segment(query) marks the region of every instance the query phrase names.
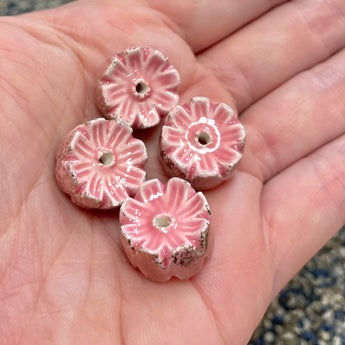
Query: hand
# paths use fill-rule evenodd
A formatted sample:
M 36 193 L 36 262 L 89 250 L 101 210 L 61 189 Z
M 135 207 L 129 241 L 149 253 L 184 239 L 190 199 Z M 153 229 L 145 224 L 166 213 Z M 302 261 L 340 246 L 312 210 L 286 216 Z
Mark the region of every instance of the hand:
M 246 344 L 271 300 L 293 275 L 344 223 L 344 51 L 344 4 L 341 0 L 207 1 L 113 0 L 89 1 L 71 3 L 58 9 L 0 20 L 0 130 L 1 134 L 0 279 L 0 338 L 3 344 L 185 344 Z M 85 211 L 74 206 L 56 186 L 54 175 L 54 154 L 60 139 L 77 124 L 100 116 L 95 105 L 95 77 L 105 60 L 125 48 L 139 45 L 151 46 L 165 53 L 181 75 L 181 103 L 194 96 L 206 96 L 217 102 L 226 102 L 237 110 L 247 131 L 247 142 L 243 160 L 231 180 L 206 194 L 213 214 L 210 257 L 201 273 L 187 281 L 173 280 L 165 284 L 152 283 L 130 266 L 121 249 L 117 212 Z M 147 141 L 150 158 L 147 166 L 148 178 L 158 177 L 167 181 L 158 160 L 157 128 L 140 135 Z

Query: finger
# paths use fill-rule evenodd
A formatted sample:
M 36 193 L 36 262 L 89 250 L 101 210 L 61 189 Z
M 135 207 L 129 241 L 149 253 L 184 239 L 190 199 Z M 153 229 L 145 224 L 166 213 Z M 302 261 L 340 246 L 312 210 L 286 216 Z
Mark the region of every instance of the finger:
M 345 54 L 343 50 L 325 62 L 306 72 L 300 74 L 264 98 L 246 111 L 242 118 L 247 131 L 247 140 L 245 154 L 241 163 L 241 168 L 266 181 L 299 159 L 342 134 L 345 128 L 344 107 L 344 72 L 343 63 Z
M 195 286 L 212 312 L 215 319 L 219 321 L 218 328 L 223 330 L 223 339 L 231 339 L 233 344 L 247 344 L 248 340 L 243 338 L 245 334 L 250 335 L 262 316 L 263 312 L 271 300 L 272 276 L 269 253 L 267 249 L 266 242 L 261 231 L 260 202 L 262 183 L 256 178 L 238 170 L 230 180 L 220 188 L 211 191 L 206 194 L 212 213 L 212 222 L 210 234 L 210 245 L 211 253 L 208 261 L 201 274 L 194 277 L 193 281 Z M 251 311 L 249 316 L 247 310 Z
M 240 1 L 232 0 L 222 0 L 190 1 L 180 0 L 176 1 L 146 0 L 140 0 L 142 2 L 166 15 L 167 21 L 172 28 L 180 35 L 181 35 L 192 48 L 195 53 L 202 50 L 220 40 L 233 32 L 242 26 L 256 18 L 277 5 L 287 0 L 272 0 L 274 1 L 260 0 L 253 1 L 249 0 Z
M 296 163 L 288 169 L 271 180 L 264 186 L 261 202 L 264 226 L 270 240 L 272 255 L 276 277 L 274 288 L 275 294 L 302 266 L 345 222 L 344 178 L 345 136 L 342 136 L 302 160 Z
M 211 69 L 237 101 L 238 109 L 240 112 L 258 99 L 297 73 L 306 69 L 323 60 L 344 46 L 344 2 L 340 0 L 302 0 L 287 3 L 273 10 L 199 56 L 199 60 L 207 69 Z

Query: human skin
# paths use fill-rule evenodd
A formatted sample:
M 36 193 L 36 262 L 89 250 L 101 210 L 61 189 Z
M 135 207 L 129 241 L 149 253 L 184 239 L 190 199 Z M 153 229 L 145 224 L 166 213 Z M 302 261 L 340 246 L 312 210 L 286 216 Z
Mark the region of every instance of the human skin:
M 287 282 L 344 223 L 344 29 L 344 2 L 340 0 L 263 0 L 147 1 L 84 0 L 53 10 L 0 19 L 0 190 L 2 198 L 0 215 L 0 344 L 101 344 L 189 344 L 246 344 L 272 299 Z M 180 102 L 184 103 L 194 96 L 205 96 L 216 102 L 224 102 L 236 109 L 247 131 L 247 143 L 242 161 L 230 180 L 206 194 L 213 216 L 210 240 L 211 254 L 200 274 L 186 281 L 173 280 L 164 284 L 152 283 L 130 266 L 121 249 L 117 212 L 85 211 L 73 205 L 57 187 L 54 178 L 54 155 L 60 139 L 78 124 L 99 116 L 95 102 L 95 78 L 105 60 L 125 48 L 138 45 L 153 47 L 165 53 L 181 75 Z M 167 180 L 159 160 L 158 144 L 159 128 L 135 133 L 148 144 L 148 178 Z

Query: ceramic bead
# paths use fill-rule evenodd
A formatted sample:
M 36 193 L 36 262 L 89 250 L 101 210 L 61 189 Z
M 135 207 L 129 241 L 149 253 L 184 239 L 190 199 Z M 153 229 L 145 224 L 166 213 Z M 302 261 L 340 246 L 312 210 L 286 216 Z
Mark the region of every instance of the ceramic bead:
M 188 103 L 181 106 L 176 106 L 168 115 L 165 120 L 160 139 L 161 158 L 168 173 L 173 176 L 178 176 L 187 180 L 198 190 L 205 190 L 215 187 L 230 177 L 230 175 L 240 160 L 241 159 L 245 141 L 245 131 L 243 126 L 237 119 L 233 110 L 227 105 L 222 103 L 218 104 L 211 103 L 209 99 L 204 97 L 195 97 Z
M 177 86 L 179 85 L 180 81 L 179 73 L 168 61 L 167 57 L 160 52 L 151 48 L 145 47 L 135 47 L 137 48 L 128 49 L 116 55 L 106 67 L 99 80 L 97 90 L 98 97 L 97 98 L 99 107 L 108 119 L 119 119 L 134 128 L 145 128 L 152 127 L 158 124 L 162 116 L 167 114 L 178 102 Z
M 89 208 L 107 209 L 119 206 L 124 199 L 135 194 L 140 184 L 145 180 L 146 174 L 143 167 L 147 159 L 147 152 L 143 142 L 132 137 L 132 129 L 125 124 L 112 120 L 106 120 L 101 118 L 90 121 L 78 126 L 67 135 L 58 148 L 56 155 L 56 179 L 59 186 L 64 192 L 70 195 L 73 202 L 79 206 Z
M 189 278 L 200 271 L 206 256 L 210 221 L 210 211 L 205 196 L 200 192 L 196 192 L 187 181 L 177 178 L 171 178 L 166 185 L 155 179 L 144 182 L 138 191 L 134 199 L 130 198 L 125 200 L 120 209 L 120 220 L 123 246 L 129 260 L 134 267 L 138 267 L 145 276 L 154 281 L 167 281 L 173 276 L 183 279 Z

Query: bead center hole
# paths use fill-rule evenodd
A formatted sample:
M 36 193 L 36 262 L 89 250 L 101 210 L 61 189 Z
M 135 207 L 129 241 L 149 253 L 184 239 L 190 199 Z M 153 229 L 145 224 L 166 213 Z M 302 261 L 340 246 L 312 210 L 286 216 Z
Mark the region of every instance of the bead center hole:
M 200 144 L 204 146 L 210 143 L 211 139 L 210 135 L 208 133 L 204 132 L 203 132 L 198 135 L 197 139 Z
M 106 166 L 110 166 L 114 164 L 115 163 L 115 159 L 113 153 L 111 152 L 103 152 L 99 159 L 99 161 L 102 165 Z
M 153 225 L 160 229 L 165 228 L 171 225 L 172 221 L 171 217 L 167 215 L 156 215 L 153 220 Z
M 143 95 L 144 94 L 147 92 L 148 86 L 147 84 L 141 81 L 142 82 L 138 82 L 135 87 L 135 91 L 139 94 Z

